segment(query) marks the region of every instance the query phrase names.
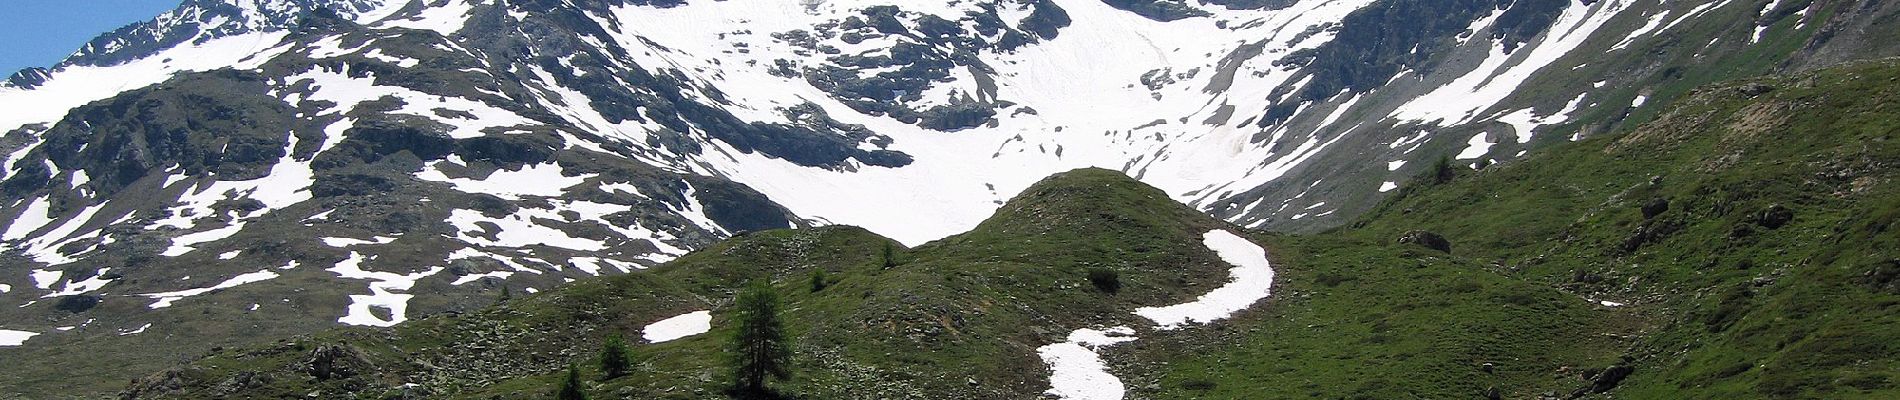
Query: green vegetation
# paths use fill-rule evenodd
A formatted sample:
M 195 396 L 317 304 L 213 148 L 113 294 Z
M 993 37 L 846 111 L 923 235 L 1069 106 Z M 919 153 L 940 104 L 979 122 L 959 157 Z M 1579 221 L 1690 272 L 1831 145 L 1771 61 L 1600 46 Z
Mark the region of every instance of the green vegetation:
M 822 269 L 813 269 L 810 275 L 810 292 L 816 292 L 821 291 L 830 285 L 828 274 Z
M 1115 293 L 1119 291 L 1121 286 L 1119 273 L 1111 269 L 1100 267 L 1097 267 L 1088 269 L 1088 280 L 1099 290 L 1106 293 Z
M 1800 75 L 1735 82 L 1700 88 L 1651 122 L 1626 134 L 1600 137 L 1546 151 L 1538 157 L 1460 176 L 1456 183 L 1436 188 L 1408 188 L 1364 219 L 1363 228 L 1329 235 L 1370 241 L 1406 229 L 1432 229 L 1458 244 L 1461 253 L 1500 275 L 1561 290 L 1575 296 L 1630 304 L 1614 310 L 1634 328 L 1626 345 L 1601 349 L 1634 357 L 1634 372 L 1614 391 L 1621 397 L 1801 398 L 1892 398 L 1900 365 L 1900 313 L 1900 292 L 1893 291 L 1882 268 L 1900 258 L 1900 237 L 1887 230 L 1900 206 L 1900 188 L 1893 184 L 1900 155 L 1894 139 L 1900 124 L 1900 66 L 1878 61 Z M 1575 366 L 1587 372 L 1611 362 Z
M 882 268 L 888 269 L 897 266 L 897 262 L 894 249 L 895 245 L 887 241 L 884 245 L 881 255 Z
M 587 400 L 588 396 L 584 392 L 585 388 L 579 377 L 578 367 L 570 365 L 567 371 L 566 376 L 555 396 L 557 400 Z
M 791 347 L 784 324 L 780 319 L 781 301 L 771 286 L 760 280 L 749 285 L 737 298 L 737 328 L 731 340 L 729 353 L 735 382 L 735 388 L 744 398 L 763 397 L 769 393 L 767 386 L 768 379 L 789 379 L 791 375 L 790 365 Z
M 601 350 L 600 363 L 604 379 L 610 380 L 629 374 L 632 367 L 629 352 L 624 340 L 620 335 L 616 334 L 608 337 Z

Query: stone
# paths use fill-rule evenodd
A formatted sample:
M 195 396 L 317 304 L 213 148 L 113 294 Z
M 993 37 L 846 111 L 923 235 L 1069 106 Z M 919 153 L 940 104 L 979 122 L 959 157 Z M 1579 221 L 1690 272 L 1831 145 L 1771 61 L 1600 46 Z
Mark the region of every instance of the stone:
M 1398 243 L 1407 244 L 1416 244 L 1428 248 L 1440 251 L 1448 254 L 1451 253 L 1451 243 L 1443 237 L 1437 234 L 1428 231 L 1418 230 L 1414 230 L 1404 234 L 1398 239 Z

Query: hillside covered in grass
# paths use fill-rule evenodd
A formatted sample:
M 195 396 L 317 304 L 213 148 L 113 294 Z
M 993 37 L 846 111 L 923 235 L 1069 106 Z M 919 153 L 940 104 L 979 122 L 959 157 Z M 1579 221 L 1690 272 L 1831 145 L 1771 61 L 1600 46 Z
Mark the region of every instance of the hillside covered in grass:
M 1703 87 L 1639 128 L 1545 149 L 1524 159 L 1474 170 L 1453 165 L 1420 177 L 1350 228 L 1299 236 L 1240 230 L 1178 204 L 1162 192 L 1111 170 L 1084 169 L 1053 176 L 1027 189 L 972 231 L 909 249 L 859 228 L 844 226 L 746 233 L 648 271 L 574 282 L 558 290 L 514 297 L 475 313 L 430 316 L 390 329 L 351 329 L 286 339 L 273 346 L 224 350 L 132 383 L 124 398 L 550 398 L 570 365 L 579 365 L 593 399 L 722 399 L 731 381 L 723 361 L 734 292 L 748 281 L 768 280 L 785 302 L 785 320 L 794 340 L 792 379 L 774 384 L 786 397 L 813 399 L 1034 399 L 1051 388 L 1049 368 L 1037 351 L 1079 330 L 1129 326 L 1138 340 L 1094 349 L 1131 398 L 1893 398 L 1900 395 L 1900 267 L 1895 136 L 1900 124 L 1900 63 L 1876 62 Z M 1224 320 L 1165 331 L 1133 310 L 1188 302 L 1227 282 L 1230 265 L 1202 242 L 1203 234 L 1217 229 L 1240 233 L 1267 250 L 1275 273 L 1271 296 Z M 711 311 L 711 331 L 661 343 L 638 340 L 647 324 L 696 311 Z M 607 380 L 592 366 L 602 341 L 616 335 L 632 339 L 633 373 Z M 1098 284 L 1090 275 L 1113 275 L 1116 286 Z

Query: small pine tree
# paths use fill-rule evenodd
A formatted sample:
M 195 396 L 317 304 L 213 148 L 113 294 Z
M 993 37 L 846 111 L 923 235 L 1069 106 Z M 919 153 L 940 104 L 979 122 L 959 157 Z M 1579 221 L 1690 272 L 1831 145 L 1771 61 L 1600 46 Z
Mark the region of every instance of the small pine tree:
M 830 283 L 826 271 L 822 269 L 814 269 L 811 274 L 810 278 L 811 292 L 818 292 L 824 290 Z
M 789 362 L 791 355 L 790 341 L 779 315 L 781 306 L 778 295 L 767 282 L 761 280 L 752 282 L 737 298 L 737 327 L 730 344 L 730 360 L 735 378 L 735 389 L 745 396 L 759 396 L 767 394 L 766 382 L 770 378 L 786 379 L 790 377 Z
M 882 268 L 887 269 L 897 266 L 894 247 L 891 243 L 886 242 L 883 247 L 881 255 Z
M 582 386 L 577 367 L 570 364 L 565 378 L 559 390 L 556 395 L 556 400 L 587 400 L 587 397 Z
M 606 379 L 612 379 L 627 375 L 631 372 L 631 362 L 628 348 L 624 340 L 619 334 L 609 336 L 603 346 L 600 358 L 601 368 Z
M 496 302 L 504 303 L 512 299 L 512 291 L 509 285 L 503 282 L 499 289 L 499 296 Z
M 1448 183 L 1454 178 L 1456 173 L 1454 165 L 1450 157 L 1446 156 L 1442 156 L 1432 165 L 1432 182 L 1439 184 Z

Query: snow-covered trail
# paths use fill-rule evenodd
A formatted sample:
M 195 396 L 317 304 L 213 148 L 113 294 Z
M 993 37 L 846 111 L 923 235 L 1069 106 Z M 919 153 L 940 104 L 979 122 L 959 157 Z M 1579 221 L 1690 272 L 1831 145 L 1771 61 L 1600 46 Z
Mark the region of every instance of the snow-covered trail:
M 1176 330 L 1192 324 L 1206 324 L 1228 318 L 1269 296 L 1274 274 L 1264 248 L 1240 236 L 1225 230 L 1213 230 L 1203 234 L 1203 245 L 1216 253 L 1225 262 L 1234 266 L 1230 271 L 1232 281 L 1190 302 L 1162 307 L 1146 307 L 1135 310 L 1136 314 L 1154 321 L 1158 330 Z M 1102 348 L 1139 339 L 1132 328 L 1120 326 L 1101 330 L 1086 328 L 1073 331 L 1064 342 L 1038 347 L 1038 355 L 1051 369 L 1051 388 L 1044 393 L 1066 400 L 1121 400 L 1125 393 L 1125 385 L 1109 371 L 1097 351 Z

